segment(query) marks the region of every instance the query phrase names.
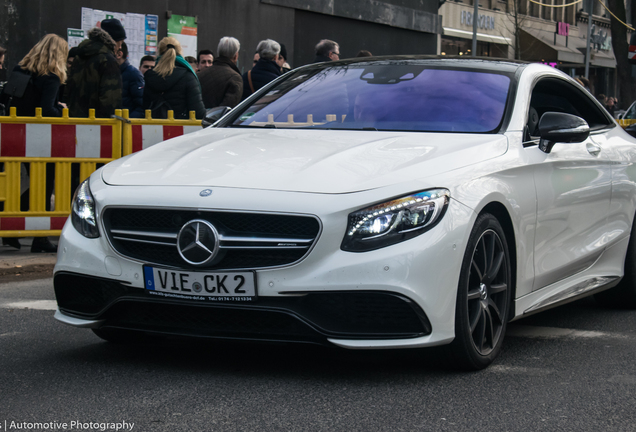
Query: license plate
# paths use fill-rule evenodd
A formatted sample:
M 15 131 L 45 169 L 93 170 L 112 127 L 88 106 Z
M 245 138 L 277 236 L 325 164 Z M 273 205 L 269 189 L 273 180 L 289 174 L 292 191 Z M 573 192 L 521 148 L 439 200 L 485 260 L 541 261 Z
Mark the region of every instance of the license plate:
M 159 268 L 150 266 L 144 266 L 145 287 L 148 294 L 169 298 L 219 302 L 230 301 L 254 301 L 257 297 L 254 272 L 209 272 L 183 271 Z

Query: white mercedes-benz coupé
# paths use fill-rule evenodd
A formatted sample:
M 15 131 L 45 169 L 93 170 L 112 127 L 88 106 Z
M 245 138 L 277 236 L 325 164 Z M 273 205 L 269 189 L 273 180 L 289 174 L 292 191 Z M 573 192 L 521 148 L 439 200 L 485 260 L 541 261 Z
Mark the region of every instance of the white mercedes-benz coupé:
M 415 348 L 445 345 L 450 359 L 461 369 L 482 369 L 493 361 L 501 349 L 508 322 L 592 294 L 603 304 L 636 307 L 636 236 L 632 236 L 636 202 L 636 143 L 591 95 L 568 76 L 549 66 L 508 61 L 427 57 L 374 57 L 309 65 L 287 73 L 232 110 L 219 108 L 210 119 L 213 126 L 157 145 L 104 166 L 80 185 L 74 197 L 72 215 L 63 229 L 54 276 L 58 321 L 90 329 L 108 341 L 128 341 L 163 335 L 270 341 L 311 342 L 353 349 Z

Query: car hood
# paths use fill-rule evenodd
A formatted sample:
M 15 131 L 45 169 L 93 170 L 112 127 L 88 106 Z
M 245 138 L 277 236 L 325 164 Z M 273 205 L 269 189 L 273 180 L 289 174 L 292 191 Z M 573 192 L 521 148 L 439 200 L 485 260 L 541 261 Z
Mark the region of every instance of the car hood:
M 502 135 L 401 132 L 268 129 L 209 128 L 161 143 L 107 165 L 102 170 L 102 179 L 109 185 L 229 187 L 319 193 L 345 193 L 373 189 L 414 179 L 428 177 L 484 161 L 505 153 L 507 149 L 507 138 Z

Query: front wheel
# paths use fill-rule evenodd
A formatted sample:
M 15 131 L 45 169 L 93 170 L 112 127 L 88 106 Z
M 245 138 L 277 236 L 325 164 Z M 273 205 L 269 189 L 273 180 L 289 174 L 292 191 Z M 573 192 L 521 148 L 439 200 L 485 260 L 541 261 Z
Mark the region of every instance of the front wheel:
M 480 370 L 491 364 L 500 352 L 507 324 L 511 298 L 511 267 L 510 256 L 504 232 L 498 220 L 489 213 L 479 216 L 470 235 L 462 264 L 458 288 L 455 321 L 455 338 L 449 347 L 451 359 L 456 367 L 466 370 Z

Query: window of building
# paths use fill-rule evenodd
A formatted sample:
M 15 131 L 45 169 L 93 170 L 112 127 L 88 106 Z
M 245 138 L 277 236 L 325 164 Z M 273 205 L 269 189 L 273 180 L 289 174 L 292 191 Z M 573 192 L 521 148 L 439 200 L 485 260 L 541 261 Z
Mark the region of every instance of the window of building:
M 529 8 L 529 14 L 530 16 L 540 18 L 541 16 L 541 6 L 535 3 L 531 2 L 530 1 Z
M 554 8 L 549 7 L 545 7 L 539 6 L 542 10 L 542 14 L 541 14 L 543 19 L 551 21 L 552 19 L 552 13 Z M 552 0 L 542 0 L 542 3 L 547 5 L 551 5 L 552 4 Z

